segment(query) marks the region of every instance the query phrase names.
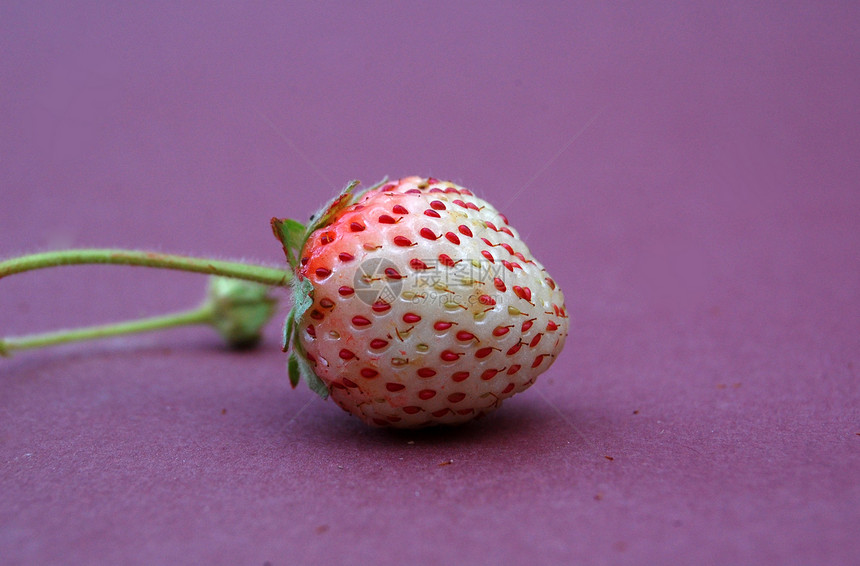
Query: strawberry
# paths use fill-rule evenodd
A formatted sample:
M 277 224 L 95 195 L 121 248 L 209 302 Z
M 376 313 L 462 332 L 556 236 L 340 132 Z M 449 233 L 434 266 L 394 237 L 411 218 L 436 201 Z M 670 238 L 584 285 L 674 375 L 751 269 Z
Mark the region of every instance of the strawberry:
M 294 306 L 286 323 L 285 350 L 291 347 L 290 377 L 294 387 L 301 375 L 322 397 L 330 395 L 339 406 L 371 425 L 405 428 L 466 422 L 499 407 L 503 400 L 529 387 L 553 362 L 563 347 L 570 325 L 561 290 L 532 255 L 504 216 L 464 187 L 430 178 L 411 177 L 378 185 L 357 196 L 352 194 L 356 181 L 304 226 L 295 221 L 273 219 L 273 226 L 297 275 L 294 280 Z

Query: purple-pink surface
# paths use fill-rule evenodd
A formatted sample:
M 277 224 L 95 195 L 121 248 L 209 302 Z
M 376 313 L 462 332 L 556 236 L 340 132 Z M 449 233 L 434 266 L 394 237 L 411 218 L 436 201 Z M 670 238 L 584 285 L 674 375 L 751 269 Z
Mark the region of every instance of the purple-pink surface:
M 396 4 L 212 5 L 162 3 L 133 7 L 4 2 L 0 15 L 0 257 L 66 247 L 113 246 L 281 263 L 282 254 L 267 225 L 272 215 L 304 218 L 348 180 L 419 174 L 455 180 L 501 208 L 564 290 L 573 323 L 566 350 L 532 389 L 506 402 L 497 413 L 462 429 L 395 433 L 371 429 L 303 388 L 289 389 L 277 324 L 271 323 L 262 349 L 238 354 L 225 351 L 207 329 L 191 329 L 25 353 L 0 362 L 0 564 L 614 564 L 860 564 L 860 158 L 860 10 L 856 3 L 686 3 L 643 5 Z M 19 334 L 166 312 L 196 304 L 204 289 L 202 276 L 120 267 L 69 267 L 20 275 L 0 281 L 0 335 Z

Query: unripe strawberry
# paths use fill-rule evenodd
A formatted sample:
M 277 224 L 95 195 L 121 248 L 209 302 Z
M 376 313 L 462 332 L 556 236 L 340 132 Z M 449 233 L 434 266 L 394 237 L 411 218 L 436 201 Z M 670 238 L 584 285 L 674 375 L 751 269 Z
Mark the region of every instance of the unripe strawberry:
M 456 424 L 476 418 L 498 407 L 504 399 L 527 388 L 551 365 L 562 348 L 570 326 L 561 291 L 498 211 L 463 187 L 434 179 L 412 177 L 373 188 L 354 198 L 350 187 L 305 228 L 290 221 L 272 220 L 297 275 L 294 295 L 296 306 L 287 321 L 286 349 L 292 339 L 291 376 L 294 385 L 300 373 L 319 394 L 330 395 L 341 407 L 371 425 L 409 428 L 435 424 Z
M 277 306 L 277 301 L 269 295 L 271 287 L 253 282 L 223 277 L 211 277 L 208 286 L 207 302 L 212 308 L 212 317 L 211 324 L 231 348 L 241 349 L 255 346 L 261 338 L 261 332 L 266 323 L 272 318 Z

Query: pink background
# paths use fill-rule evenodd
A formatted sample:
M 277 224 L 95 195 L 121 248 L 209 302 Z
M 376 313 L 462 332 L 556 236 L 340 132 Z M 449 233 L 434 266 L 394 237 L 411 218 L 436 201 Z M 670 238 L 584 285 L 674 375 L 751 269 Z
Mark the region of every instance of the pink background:
M 283 256 L 267 225 L 271 216 L 305 217 L 348 180 L 421 174 L 459 181 L 501 208 L 565 291 L 573 325 L 567 349 L 536 385 L 485 420 L 457 430 L 399 434 L 369 429 L 303 388 L 289 390 L 275 322 L 259 351 L 233 355 L 205 328 L 25 353 L 0 363 L 0 564 L 320 564 L 550 564 L 555 563 L 860 564 L 860 253 L 860 43 L 857 2 L 675 3 L 527 7 L 526 3 L 329 3 L 288 6 L 159 2 L 140 7 L 3 2 L 0 12 L 0 257 L 64 247 L 117 246 L 280 262 Z M 77 267 L 25 274 L 0 281 L 0 336 L 155 314 L 192 305 L 202 296 L 203 277 L 117 267 Z

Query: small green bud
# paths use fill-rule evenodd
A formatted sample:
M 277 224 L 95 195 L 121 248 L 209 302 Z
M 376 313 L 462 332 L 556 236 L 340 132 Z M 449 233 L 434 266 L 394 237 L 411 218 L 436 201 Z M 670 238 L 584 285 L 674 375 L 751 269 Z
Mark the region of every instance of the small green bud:
M 277 301 L 268 294 L 271 287 L 261 284 L 235 279 L 215 276 L 210 278 L 208 294 L 208 302 L 213 309 L 212 324 L 230 346 L 237 349 L 253 347 L 259 342 L 263 328 L 276 311 Z

